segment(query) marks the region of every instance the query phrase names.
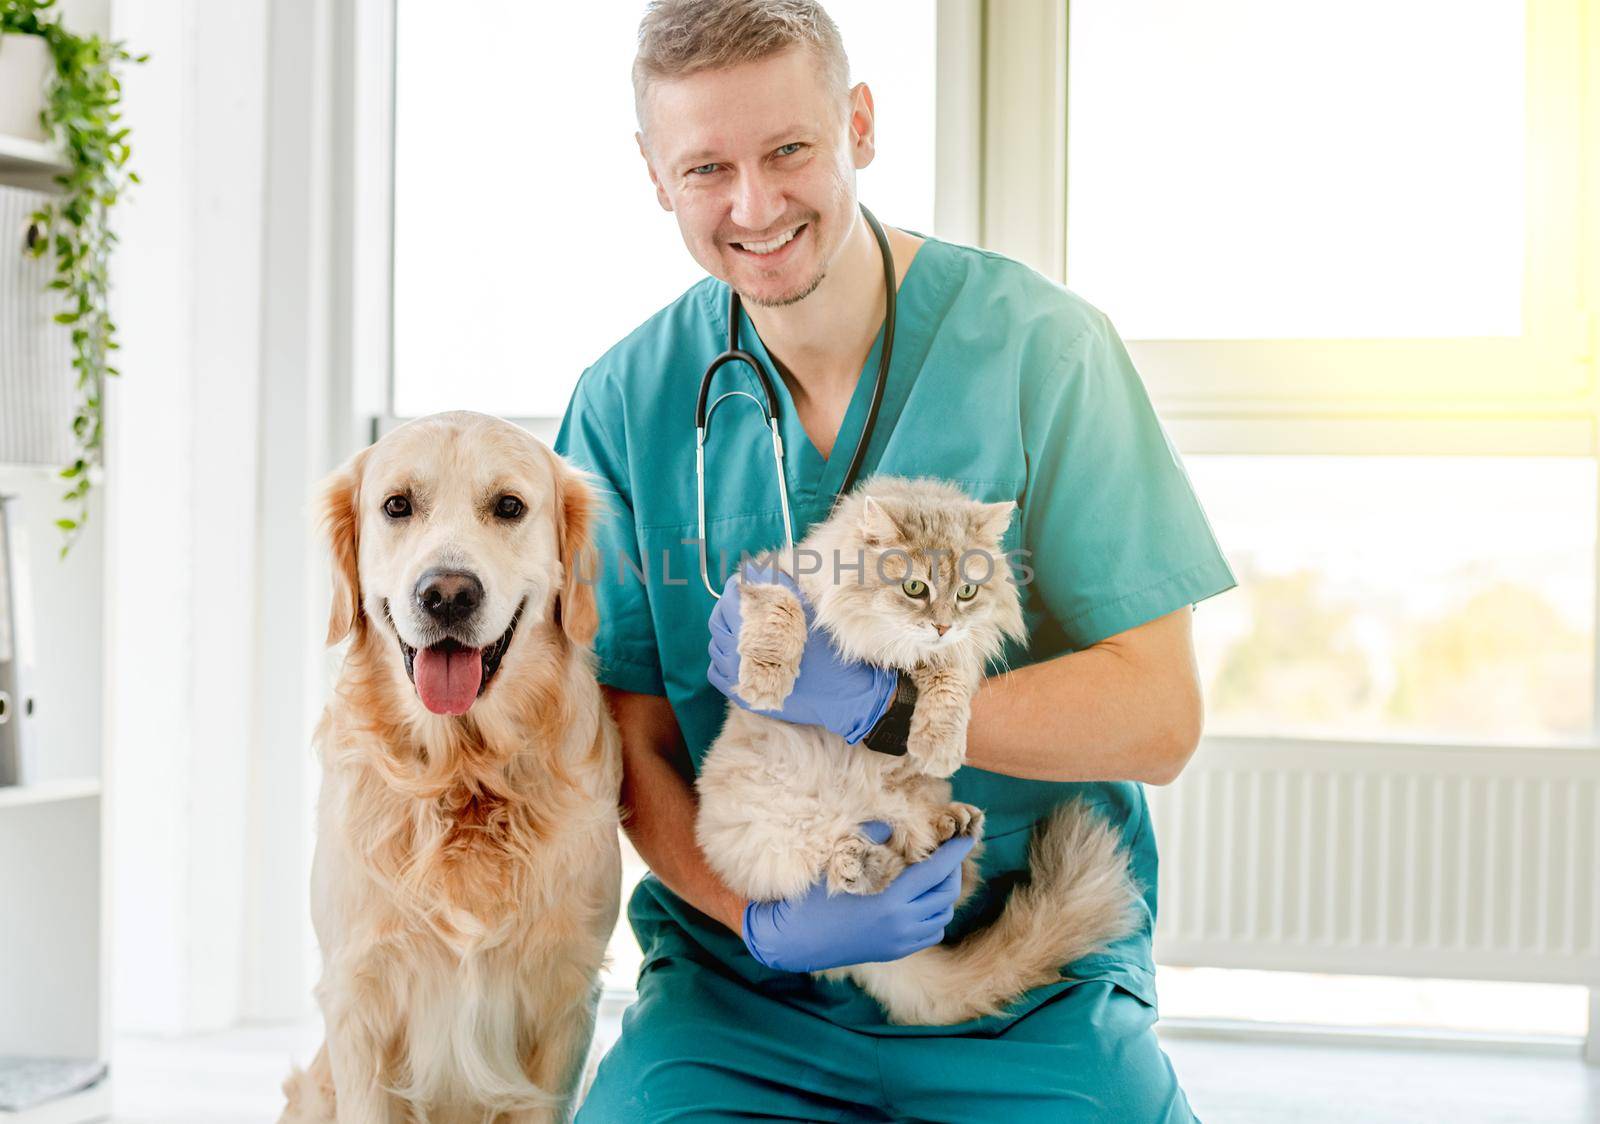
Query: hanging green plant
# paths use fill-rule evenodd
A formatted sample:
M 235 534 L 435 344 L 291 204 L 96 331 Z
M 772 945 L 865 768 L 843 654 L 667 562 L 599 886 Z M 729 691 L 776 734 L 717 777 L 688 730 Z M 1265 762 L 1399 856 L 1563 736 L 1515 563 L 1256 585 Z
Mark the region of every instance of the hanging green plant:
M 120 41 L 107 42 L 96 35 L 78 36 L 65 29 L 52 9 L 56 0 L 0 0 L 0 34 L 35 35 L 46 41 L 54 65 L 40 119 L 46 133 L 62 147 L 69 169 L 54 180 L 63 189 L 35 213 L 25 252 L 39 258 L 53 249 L 56 275 L 49 288 L 61 291 L 64 309 L 54 319 L 71 327 L 78 400 L 72 423 L 76 455 L 59 473 L 70 484 L 62 499 L 72 513 L 55 521 L 65 537 L 60 554 L 65 557 L 88 519 L 88 494 L 102 460 L 104 380 L 119 374 L 108 358 L 119 346 L 108 306 L 108 261 L 117 239 L 108 224 L 108 214 L 128 183 L 139 183 L 138 175 L 125 167 L 129 156 L 128 129 L 119 126 L 121 89 L 116 73 L 119 63 L 147 61 L 148 55 L 131 56 Z

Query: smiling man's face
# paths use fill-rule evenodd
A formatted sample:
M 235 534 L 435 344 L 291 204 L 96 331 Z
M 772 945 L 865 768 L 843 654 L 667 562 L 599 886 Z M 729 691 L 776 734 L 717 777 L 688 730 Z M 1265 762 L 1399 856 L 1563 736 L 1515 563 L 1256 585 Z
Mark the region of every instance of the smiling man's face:
M 782 305 L 801 300 L 817 288 L 847 238 L 857 214 L 855 172 L 870 163 L 874 153 L 871 95 L 863 84 L 847 94 L 830 87 L 825 69 L 809 49 L 797 47 L 755 62 L 652 82 L 644 98 L 645 123 L 639 140 L 662 206 L 675 214 L 687 249 L 704 270 L 733 286 L 751 304 Z

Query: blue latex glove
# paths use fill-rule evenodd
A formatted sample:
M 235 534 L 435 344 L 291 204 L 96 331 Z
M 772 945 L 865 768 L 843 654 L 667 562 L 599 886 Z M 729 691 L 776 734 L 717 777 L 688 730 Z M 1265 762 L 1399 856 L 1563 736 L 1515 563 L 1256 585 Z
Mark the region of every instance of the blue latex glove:
M 749 902 L 743 914 L 742 937 L 752 956 L 767 967 L 794 972 L 815 971 L 848 965 L 896 960 L 941 941 L 960 893 L 961 863 L 975 842 L 971 836 L 959 836 L 942 844 L 928 858 L 907 867 L 882 892 L 872 895 L 828 894 L 825 879 L 817 881 L 803 897 L 782 902 Z M 862 826 L 875 843 L 888 839 L 888 825 L 875 822 Z
M 853 745 L 865 736 L 884 713 L 894 695 L 898 677 L 897 671 L 846 658 L 835 648 L 827 634 L 815 624 L 813 608 L 790 576 L 777 570 L 777 580 L 797 594 L 803 606 L 809 631 L 795 685 L 781 709 L 754 711 L 796 724 L 823 726 Z M 730 699 L 747 710 L 753 710 L 733 689 L 739 678 L 738 638 L 742 624 L 741 597 L 737 579 L 731 575 L 708 621 L 710 631 L 708 680 Z M 745 566 L 746 582 L 772 582 L 774 571 Z

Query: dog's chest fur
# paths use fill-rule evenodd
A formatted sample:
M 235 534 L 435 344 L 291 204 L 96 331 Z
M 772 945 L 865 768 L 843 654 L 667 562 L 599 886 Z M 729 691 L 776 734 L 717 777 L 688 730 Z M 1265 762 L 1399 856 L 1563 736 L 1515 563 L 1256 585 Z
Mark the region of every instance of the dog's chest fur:
M 392 909 L 431 930 L 454 947 L 491 933 L 520 917 L 527 918 L 528 895 L 545 880 L 534 875 L 551 860 L 548 814 L 504 777 L 457 778 L 438 797 L 422 797 L 386 790 L 363 846 L 356 844 L 387 889 Z
M 514 875 L 518 858 L 517 807 L 500 795 L 469 791 L 462 785 L 438 802 L 436 813 L 444 825 L 437 868 L 437 884 L 441 899 L 454 907 L 479 912 L 486 908 L 510 908 L 514 897 Z

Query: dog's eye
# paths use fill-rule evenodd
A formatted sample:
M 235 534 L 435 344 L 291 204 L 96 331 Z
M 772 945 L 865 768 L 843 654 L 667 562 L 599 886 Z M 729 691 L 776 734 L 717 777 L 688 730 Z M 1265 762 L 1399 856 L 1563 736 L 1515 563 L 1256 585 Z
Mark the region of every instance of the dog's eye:
M 495 510 L 496 515 L 503 519 L 516 519 L 524 513 L 525 506 L 520 499 L 512 495 L 504 495 L 498 500 Z
M 384 508 L 385 513 L 392 518 L 405 518 L 412 514 L 411 504 L 408 498 L 402 495 L 395 495 L 390 497 L 385 501 Z

